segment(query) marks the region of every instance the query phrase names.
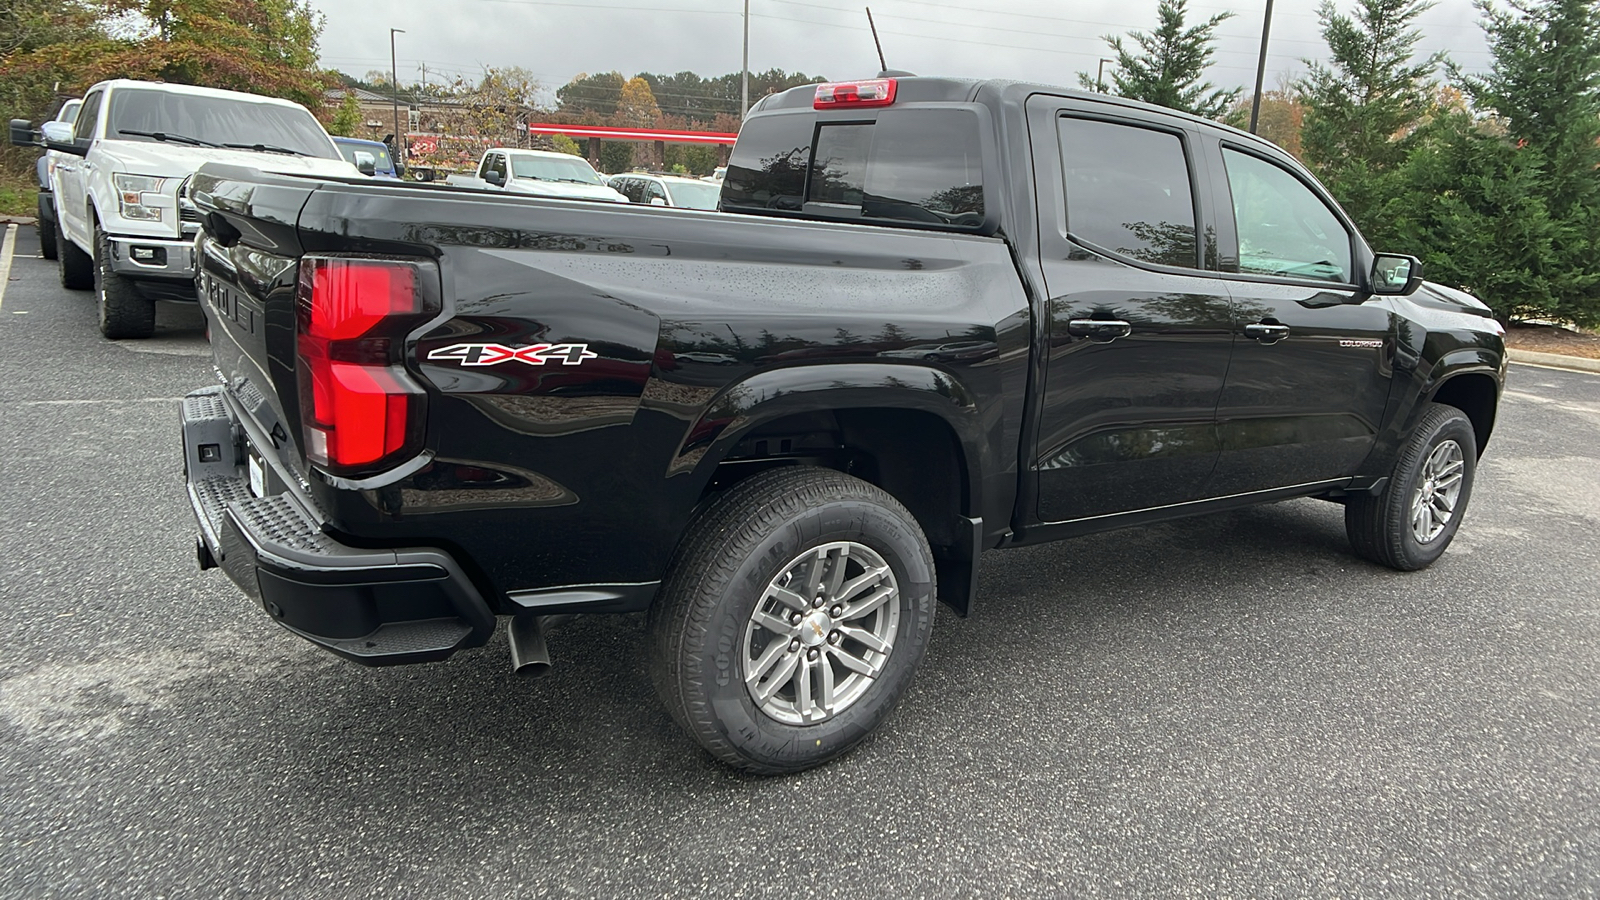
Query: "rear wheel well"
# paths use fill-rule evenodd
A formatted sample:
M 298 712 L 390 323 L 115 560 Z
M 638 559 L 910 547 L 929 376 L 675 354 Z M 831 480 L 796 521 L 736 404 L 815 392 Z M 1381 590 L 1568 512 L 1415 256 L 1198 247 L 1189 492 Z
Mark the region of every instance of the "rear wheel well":
M 964 454 L 953 427 L 931 412 L 891 408 L 860 408 L 799 413 L 762 424 L 741 439 L 719 465 L 705 491 L 707 496 L 724 490 L 756 472 L 782 465 L 813 465 L 835 469 L 870 482 L 890 493 L 913 514 L 933 548 L 956 546 L 964 537 L 957 527 L 957 517 L 967 513 L 968 486 Z
M 1481 454 L 1491 434 L 1496 414 L 1497 400 L 1496 383 L 1490 375 L 1479 373 L 1468 373 L 1448 379 L 1435 390 L 1431 401 L 1457 408 L 1467 416 L 1472 425 L 1477 445 L 1477 452 Z

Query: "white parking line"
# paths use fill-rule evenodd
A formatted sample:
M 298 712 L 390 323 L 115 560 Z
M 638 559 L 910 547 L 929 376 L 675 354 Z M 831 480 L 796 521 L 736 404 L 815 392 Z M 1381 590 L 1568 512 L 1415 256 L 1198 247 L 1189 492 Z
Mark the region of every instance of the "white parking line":
M 8 282 L 15 247 L 16 235 L 18 226 L 14 223 L 7 225 L 6 233 L 2 244 L 0 244 L 0 305 L 3 305 L 4 294 Z

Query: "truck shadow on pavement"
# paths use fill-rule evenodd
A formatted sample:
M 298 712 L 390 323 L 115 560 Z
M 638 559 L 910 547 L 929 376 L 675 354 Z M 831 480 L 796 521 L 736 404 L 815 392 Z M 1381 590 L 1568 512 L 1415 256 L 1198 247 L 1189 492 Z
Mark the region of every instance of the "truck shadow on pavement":
M 1058 700 L 1072 685 L 1079 654 L 1092 637 L 1095 653 L 1137 654 L 1153 624 L 1207 631 L 1221 629 L 1306 593 L 1307 582 L 1336 575 L 1361 580 L 1390 575 L 1357 559 L 1345 546 L 1340 508 L 1304 500 L 987 555 L 975 614 L 964 621 L 940 608 L 932 647 L 892 726 L 837 766 L 880 765 L 924 730 L 959 733 L 960 710 Z M 316 686 L 296 688 L 297 704 L 322 703 L 338 730 L 300 734 L 294 756 L 324 763 L 296 775 L 307 792 L 339 791 L 340 780 L 328 775 L 379 747 L 388 773 L 420 800 L 461 780 L 525 789 L 622 769 L 664 783 L 697 784 L 745 779 L 701 754 L 659 706 L 645 668 L 642 615 L 583 618 L 551 634 L 552 674 L 532 682 L 512 676 L 503 634 L 445 664 L 371 671 L 341 664 L 319 673 Z

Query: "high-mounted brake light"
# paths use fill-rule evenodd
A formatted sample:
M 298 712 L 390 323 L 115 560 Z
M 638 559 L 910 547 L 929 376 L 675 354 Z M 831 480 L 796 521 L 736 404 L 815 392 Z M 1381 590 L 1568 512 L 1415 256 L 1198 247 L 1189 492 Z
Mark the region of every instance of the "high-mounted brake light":
M 814 98 L 814 109 L 879 107 L 891 105 L 895 99 L 897 84 L 896 78 L 885 78 L 843 83 L 829 83 L 817 85 Z
M 299 277 L 297 344 L 299 390 L 304 450 L 309 461 L 337 475 L 376 470 L 420 450 L 426 395 L 405 371 L 401 357 L 407 334 L 437 312 L 437 301 L 427 285 L 431 264 L 381 260 L 308 257 L 302 260 Z

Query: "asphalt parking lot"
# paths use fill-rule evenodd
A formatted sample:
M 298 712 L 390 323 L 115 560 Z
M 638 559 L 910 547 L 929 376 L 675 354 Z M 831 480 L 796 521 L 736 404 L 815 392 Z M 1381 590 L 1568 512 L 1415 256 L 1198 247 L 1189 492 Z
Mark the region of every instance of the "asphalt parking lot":
M 1348 551 L 1338 506 L 1306 500 L 987 556 L 974 617 L 941 616 L 921 677 L 887 731 L 845 759 L 795 778 L 751 779 L 711 763 L 657 706 L 641 662 L 641 618 L 592 617 L 552 635 L 553 674 L 533 683 L 513 679 L 503 638 L 441 664 L 371 671 L 333 658 L 272 625 L 219 573 L 196 570 L 178 446 L 177 398 L 212 378 L 198 310 L 163 305 L 155 340 L 113 343 L 98 337 L 91 294 L 65 291 L 23 227 L 0 311 L 0 737 L 0 897 L 1293 897 L 1571 897 L 1600 895 L 1600 375 L 1515 366 L 1467 519 L 1452 549 L 1430 570 L 1405 576 L 1361 562 Z

